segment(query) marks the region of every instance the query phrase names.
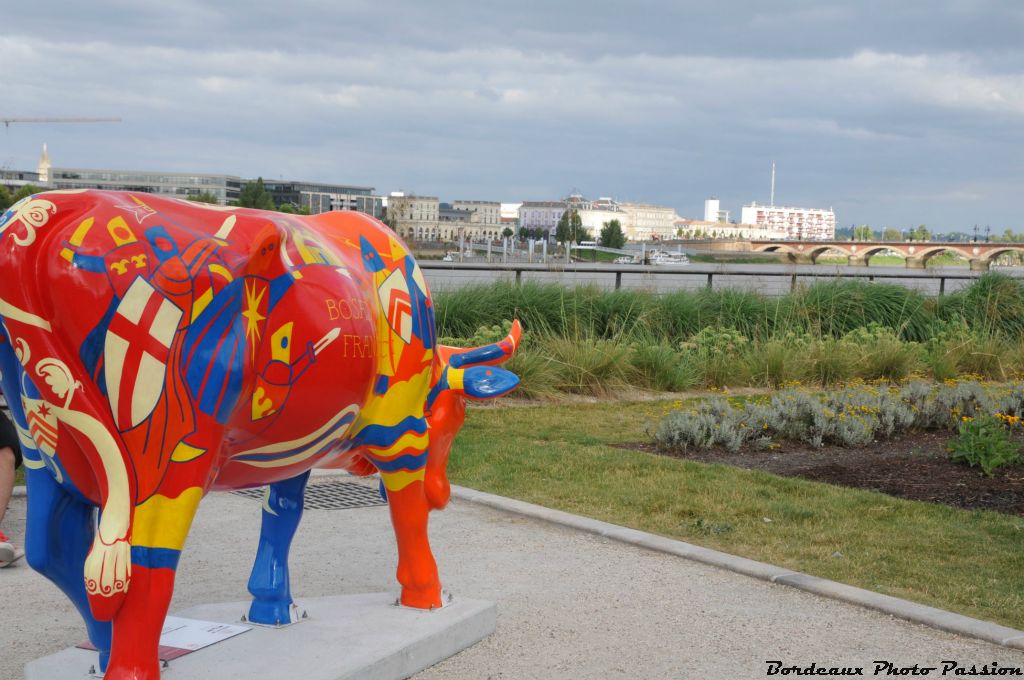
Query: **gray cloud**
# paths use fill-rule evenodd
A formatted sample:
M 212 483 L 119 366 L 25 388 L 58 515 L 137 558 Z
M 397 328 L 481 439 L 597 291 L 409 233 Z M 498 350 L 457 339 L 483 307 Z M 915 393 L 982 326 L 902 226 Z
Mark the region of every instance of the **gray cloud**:
M 0 164 L 32 168 L 45 140 L 56 165 L 204 171 L 326 180 L 464 198 L 510 201 L 556 197 L 575 187 L 589 194 L 672 204 L 684 215 L 698 215 L 706 195 L 717 194 L 737 216 L 741 202 L 767 199 L 768 167 L 773 159 L 779 167 L 778 199 L 790 204 L 835 206 L 841 224 L 909 225 L 924 222 L 943 229 L 983 223 L 1022 228 L 1016 204 L 1023 164 L 1024 50 L 1017 44 L 1024 25 L 1024 10 L 1012 0 L 829 3 L 793 0 L 716 3 L 641 1 L 604 8 L 582 3 L 383 3 L 301 0 L 283 5 L 183 2 L 22 3 L 0 37 L 1 115 L 120 115 L 123 125 L 12 126 L 0 136 Z

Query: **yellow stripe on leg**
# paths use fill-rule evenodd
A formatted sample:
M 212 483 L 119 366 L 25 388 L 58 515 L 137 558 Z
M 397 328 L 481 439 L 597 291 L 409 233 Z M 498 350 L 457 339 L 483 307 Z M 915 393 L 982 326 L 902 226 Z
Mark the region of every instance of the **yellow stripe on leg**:
M 182 550 L 189 528 L 202 495 L 202 488 L 191 486 L 174 499 L 159 494 L 151 497 L 135 509 L 132 537 L 132 544 L 138 546 Z
M 396 492 L 400 491 L 411 484 L 418 481 L 423 481 L 425 474 L 425 468 L 415 471 L 401 471 L 389 473 L 381 472 L 381 478 L 387 491 L 392 492 Z

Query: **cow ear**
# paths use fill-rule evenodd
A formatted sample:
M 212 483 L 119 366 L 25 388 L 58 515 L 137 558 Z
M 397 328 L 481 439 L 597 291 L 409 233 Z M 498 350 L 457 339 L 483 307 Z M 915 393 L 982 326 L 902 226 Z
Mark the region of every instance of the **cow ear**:
M 497 398 L 511 392 L 519 383 L 519 378 L 514 373 L 498 367 L 488 366 L 480 366 L 465 369 L 461 371 L 449 371 L 449 381 L 452 388 L 462 393 L 465 397 L 480 400 Z M 451 373 L 461 373 L 462 382 L 461 389 L 454 384 L 457 380 Z

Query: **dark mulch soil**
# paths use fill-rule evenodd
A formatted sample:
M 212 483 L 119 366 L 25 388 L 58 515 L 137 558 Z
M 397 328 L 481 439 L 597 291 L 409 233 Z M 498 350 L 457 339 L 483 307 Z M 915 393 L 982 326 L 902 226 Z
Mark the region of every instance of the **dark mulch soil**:
M 780 448 L 766 451 L 748 450 L 732 453 L 721 449 L 680 452 L 661 451 L 651 444 L 632 444 L 625 447 L 669 456 L 710 463 L 718 463 L 850 487 L 874 490 L 901 498 L 939 503 L 967 509 L 983 509 L 1024 516 L 1024 464 L 1011 465 L 996 470 L 993 477 L 986 477 L 980 470 L 950 461 L 946 446 L 951 434 L 942 432 L 916 432 L 856 449 L 831 446 L 814 449 L 800 443 L 785 442 Z

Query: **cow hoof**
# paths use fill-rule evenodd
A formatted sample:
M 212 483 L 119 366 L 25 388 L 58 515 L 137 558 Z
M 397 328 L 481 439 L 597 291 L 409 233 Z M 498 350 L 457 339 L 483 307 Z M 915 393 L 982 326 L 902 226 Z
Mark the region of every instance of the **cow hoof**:
M 160 680 L 161 675 L 159 662 L 152 663 L 144 662 L 140 659 L 134 659 L 126 663 L 120 663 L 115 661 L 104 673 L 103 678 L 106 680 Z
M 299 619 L 297 608 L 290 600 L 254 599 L 251 604 L 249 612 L 249 622 L 262 625 L 274 626 L 287 625 L 295 622 Z
M 402 605 L 408 607 L 422 609 L 434 609 L 441 608 L 443 604 L 442 600 L 440 587 L 422 588 L 422 589 L 403 587 L 400 600 Z

